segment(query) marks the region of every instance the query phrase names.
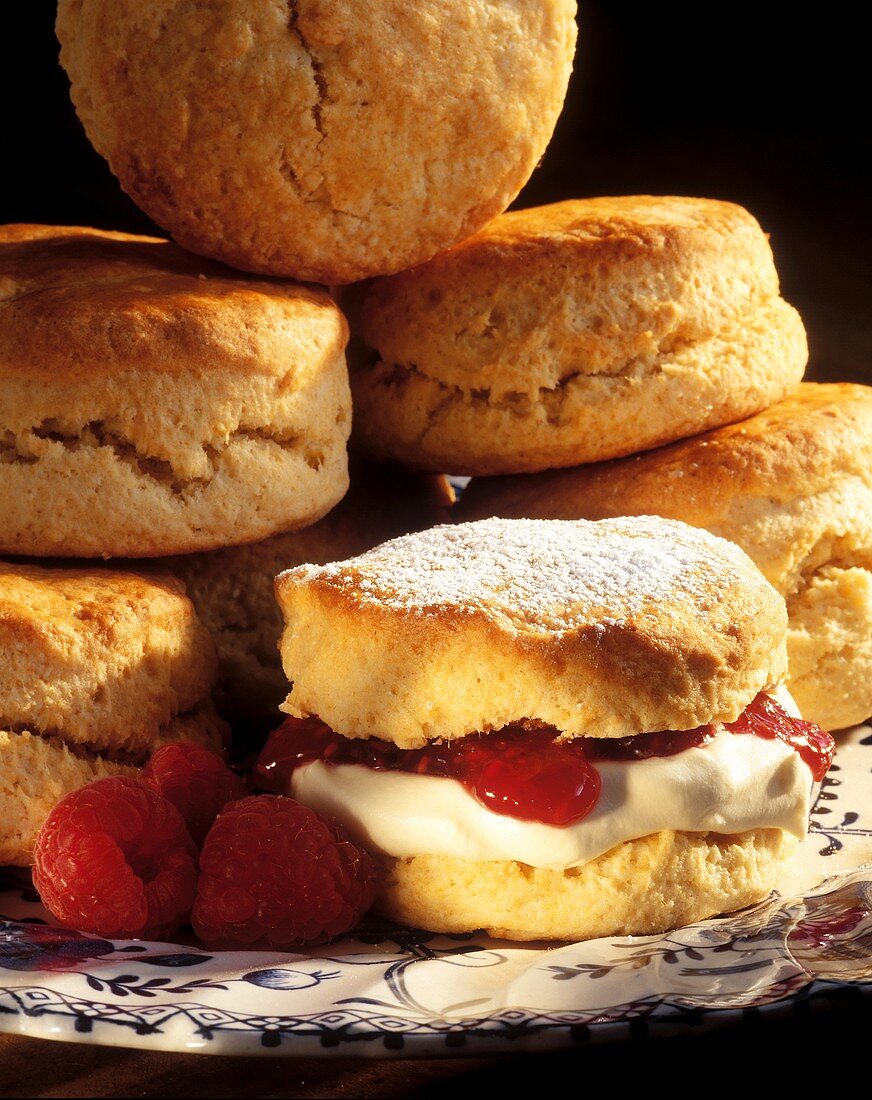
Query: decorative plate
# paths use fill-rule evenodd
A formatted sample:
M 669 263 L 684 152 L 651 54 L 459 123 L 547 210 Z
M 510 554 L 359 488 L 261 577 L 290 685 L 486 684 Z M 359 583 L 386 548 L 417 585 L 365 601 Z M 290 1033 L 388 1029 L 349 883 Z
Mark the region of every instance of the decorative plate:
M 841 735 L 835 764 L 819 792 L 801 857 L 776 896 L 731 918 L 706 921 L 660 936 L 599 940 L 554 947 L 496 942 L 484 936 L 442 937 L 376 924 L 311 954 L 203 951 L 186 945 L 96 939 L 52 926 L 32 892 L 10 878 L 0 889 L 0 1030 L 59 1040 L 218 1054 L 422 1056 L 563 1047 L 593 1039 L 722 1024 L 763 1011 L 808 1007 L 810 1002 L 864 997 L 872 991 L 872 771 L 872 728 L 863 726 Z

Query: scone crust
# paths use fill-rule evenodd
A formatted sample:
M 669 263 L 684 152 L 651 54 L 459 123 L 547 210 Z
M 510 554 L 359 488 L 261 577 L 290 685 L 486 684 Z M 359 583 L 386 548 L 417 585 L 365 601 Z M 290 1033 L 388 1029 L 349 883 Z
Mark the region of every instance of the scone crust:
M 56 28 L 75 106 L 89 137 L 135 202 L 189 250 L 222 259 L 237 268 L 333 284 L 403 269 L 468 236 L 511 203 L 542 156 L 562 107 L 576 46 L 575 0 L 528 0 L 520 5 L 471 0 L 450 4 L 409 4 L 402 0 L 372 0 L 363 6 L 346 0 L 293 0 L 292 4 L 227 0 L 190 9 L 168 0 L 60 0 Z
M 115 775 L 135 776 L 140 770 L 133 766 L 114 762 L 90 753 L 75 751 L 60 739 L 39 737 L 27 731 L 12 732 L 0 729 L 0 865 L 31 866 L 33 848 L 39 829 L 55 805 L 69 793 L 96 780 Z
M 789 688 L 803 715 L 828 730 L 838 730 L 868 721 L 872 715 L 872 550 L 867 542 L 863 565 L 846 566 L 833 563 L 817 567 L 788 599 L 789 630 L 788 634 Z
M 676 197 L 630 196 L 569 201 L 505 214 L 453 249 L 414 269 L 364 285 L 351 302 L 352 319 L 363 346 L 352 363 L 356 437 L 375 456 L 392 457 L 421 468 L 477 475 L 533 471 L 618 457 L 745 417 L 786 395 L 799 383 L 807 358 L 806 337 L 797 312 L 782 299 L 769 241 L 756 221 L 744 208 L 726 202 Z
M 741 908 L 764 899 L 773 890 L 779 871 L 797 844 L 795 838 L 779 829 L 762 829 L 733 836 L 665 831 L 620 845 L 584 866 L 565 872 L 541 869 L 507 861 L 478 862 L 443 856 L 424 856 L 386 861 L 375 906 L 385 915 L 401 923 L 443 933 L 461 933 L 484 929 L 490 936 L 514 940 L 580 940 L 607 936 L 644 935 L 658 933 Z
M 83 228 L 13 225 L 0 228 L 0 454 L 5 490 L 0 508 L 0 552 L 37 556 L 160 556 L 257 539 L 316 521 L 341 498 L 347 487 L 346 443 L 350 427 L 350 403 L 344 351 L 348 333 L 344 317 L 327 292 L 293 284 L 252 279 L 186 253 L 168 241 Z
M 206 700 L 214 682 L 217 664 L 214 644 L 179 582 L 170 576 L 146 578 L 133 573 L 89 568 L 51 569 L 33 565 L 0 563 L 0 729 L 22 729 L 98 750 L 132 754 L 149 750 L 171 721 Z
M 405 748 L 530 720 L 553 725 L 566 736 L 618 737 L 662 729 L 684 729 L 737 718 L 757 692 L 781 682 L 786 666 L 784 603 L 739 548 L 686 525 L 646 517 L 598 524 L 496 520 L 439 528 L 394 540 L 356 559 L 323 567 L 303 566 L 280 575 L 275 585 L 286 623 L 281 645 L 284 669 L 293 684 L 284 709 L 295 715 L 315 714 L 345 737 L 379 737 Z
M 803 383 L 793 394 L 749 419 L 632 458 L 527 477 L 473 480 L 458 507 L 464 520 L 492 516 L 595 520 L 622 515 L 658 514 L 702 527 L 741 546 L 788 603 L 790 688 L 805 717 L 831 730 L 866 720 L 872 713 L 872 388 L 848 383 Z
M 141 768 L 125 760 L 125 754 L 104 756 L 85 748 L 67 744 L 58 737 L 42 737 L 25 730 L 10 731 L 0 727 L 0 865 L 29 866 L 32 862 L 33 846 L 40 827 L 57 802 L 73 791 L 93 781 L 113 775 L 137 776 Z M 158 731 L 147 752 L 139 752 L 140 761 L 162 745 L 181 740 L 198 742 L 217 752 L 222 751 L 226 727 L 216 714 L 211 703 L 201 703 L 188 713 L 177 715 Z
M 318 523 L 300 530 L 242 546 L 177 557 L 162 563 L 185 583 L 186 592 L 215 641 L 219 656 L 218 700 L 223 712 L 242 723 L 276 723 L 282 718 L 278 709 L 287 692 L 278 647 L 284 621 L 275 597 L 274 580 L 279 572 L 304 563 L 322 564 L 355 556 L 386 540 L 447 521 L 454 494 L 445 477 L 419 474 L 375 464 L 362 464 L 352 469 L 351 486 L 343 501 Z

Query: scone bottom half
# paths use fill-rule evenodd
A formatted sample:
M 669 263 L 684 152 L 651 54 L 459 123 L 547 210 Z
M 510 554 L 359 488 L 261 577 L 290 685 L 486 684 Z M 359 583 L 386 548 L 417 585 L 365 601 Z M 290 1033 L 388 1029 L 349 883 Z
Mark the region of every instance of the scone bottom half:
M 282 656 L 296 678 L 285 708 L 293 715 L 272 737 L 256 766 L 256 782 L 337 818 L 383 861 L 380 908 L 388 916 L 439 932 L 485 930 L 513 939 L 570 939 L 653 932 L 742 907 L 766 896 L 807 826 L 813 780 L 821 779 L 832 759 L 833 739 L 800 716 L 784 687 L 786 619 L 783 602 L 738 548 L 680 523 L 647 518 L 601 522 L 493 521 L 439 528 L 393 541 L 341 564 L 293 569 L 276 580 L 286 622 Z M 330 698 L 336 703 L 329 719 L 320 706 Z M 429 704 L 442 693 L 448 702 L 437 711 Z M 333 664 L 333 691 L 321 680 Z

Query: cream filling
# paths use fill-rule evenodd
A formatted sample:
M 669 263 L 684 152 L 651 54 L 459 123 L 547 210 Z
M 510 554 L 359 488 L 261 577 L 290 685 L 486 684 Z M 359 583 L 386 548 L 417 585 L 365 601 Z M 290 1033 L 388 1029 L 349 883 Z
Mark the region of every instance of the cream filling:
M 590 815 L 573 825 L 558 827 L 509 817 L 487 810 L 458 781 L 448 778 L 370 769 L 360 765 L 328 765 L 318 760 L 294 770 L 288 793 L 303 803 L 342 822 L 351 837 L 368 848 L 394 857 L 441 855 L 480 861 L 509 860 L 547 869 L 564 870 L 587 863 L 621 843 L 664 830 L 737 834 L 759 828 L 779 828 L 802 839 L 806 832 L 813 785 L 808 767 L 794 750 L 782 741 L 726 732 L 722 727 L 706 745 L 671 756 L 631 762 L 597 762 L 602 783 L 599 800 Z M 781 689 L 771 692 L 794 716 L 799 714 L 788 694 Z

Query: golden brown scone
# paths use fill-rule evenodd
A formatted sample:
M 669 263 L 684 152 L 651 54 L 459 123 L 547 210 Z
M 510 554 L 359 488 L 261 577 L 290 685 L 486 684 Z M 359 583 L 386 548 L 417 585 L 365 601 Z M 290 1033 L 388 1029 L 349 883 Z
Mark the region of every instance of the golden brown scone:
M 214 644 L 178 581 L 170 576 L 148 578 L 121 571 L 84 568 L 49 568 L 0 562 L 0 863 L 29 864 L 33 841 L 42 821 L 61 797 L 85 783 L 110 774 L 133 774 L 155 749 L 172 741 L 193 740 L 220 752 L 226 739 L 227 726 L 216 714 L 210 698 L 217 663 Z
M 577 940 L 616 935 L 641 935 L 657 933 L 761 901 L 772 891 L 779 870 L 796 846 L 796 838 L 778 829 L 762 829 L 732 836 L 665 831 L 624 843 L 585 865 L 565 871 L 535 868 L 511 861 L 480 862 L 443 856 L 423 856 L 385 861 L 385 872 L 380 882 L 376 907 L 394 921 L 446 933 L 460 933 L 483 929 L 492 936 L 515 940 Z
M 734 721 L 757 692 L 781 682 L 786 666 L 784 603 L 739 547 L 682 524 L 647 517 L 598 523 L 500 520 L 440 527 L 393 540 L 357 558 L 327 566 L 302 566 L 279 575 L 275 585 L 286 623 L 281 646 L 283 666 L 294 685 L 283 709 L 295 716 L 316 715 L 344 737 L 380 737 L 404 748 L 502 727 L 526 718 L 555 726 L 563 736 L 622 737 L 645 731 L 690 729 L 714 721 Z
M 38 736 L 23 730 L 12 732 L 0 729 L 0 865 L 29 866 L 32 862 L 32 852 L 37 833 L 54 806 L 69 793 L 95 780 L 118 774 L 136 776 L 138 768 L 113 762 L 100 756 L 74 750 L 58 738 Z
M 231 721 L 275 727 L 281 717 L 278 708 L 287 692 L 287 682 L 282 670 L 277 644 L 282 631 L 282 615 L 275 598 L 274 579 L 280 571 L 304 563 L 323 564 L 357 555 L 388 539 L 446 521 L 454 495 L 445 477 L 414 474 L 389 466 L 359 464 L 352 468 L 351 488 L 341 503 L 318 523 L 298 531 L 248 545 L 175 558 L 165 563 L 185 584 L 187 593 L 216 642 L 220 663 L 218 704 Z
M 782 398 L 800 382 L 807 358 L 806 334 L 797 312 L 781 298 L 769 240 L 749 212 L 731 203 L 691 198 L 632 196 L 577 200 L 504 214 L 471 238 L 415 269 L 362 286 L 350 304 L 352 323 L 363 347 L 351 362 L 356 438 L 374 456 L 392 458 L 422 469 L 477 475 L 535 471 L 607 459 L 643 450 L 747 416 Z
M 575 47 L 575 0 L 527 0 L 521 5 L 482 0 L 407 2 L 403 0 L 293 0 L 290 4 L 245 0 L 212 0 L 192 6 L 166 0 L 60 0 L 57 21 L 62 63 L 72 81 L 72 98 L 89 137 L 133 199 L 185 247 L 249 270 L 333 284 L 404 269 L 468 236 L 510 205 L 546 149 L 563 102 Z
M 161 556 L 258 539 L 316 521 L 342 497 L 347 487 L 346 442 L 351 421 L 344 353 L 348 326 L 327 293 L 287 283 L 257 281 L 189 255 L 167 241 L 88 229 L 14 225 L 0 228 L 0 455 L 4 490 L 0 499 L 0 552 L 40 557 Z
M 0 563 L 0 729 L 22 727 L 86 746 L 122 752 L 144 752 L 167 723 L 209 697 L 215 677 L 216 659 L 213 642 L 178 581 L 171 577 L 151 578 L 114 570 L 47 568 L 32 565 Z
M 176 716 L 161 727 L 146 753 L 110 752 L 99 754 L 55 736 L 37 735 L 24 729 L 8 730 L 0 728 L 0 865 L 28 866 L 32 861 L 33 846 L 40 827 L 56 803 L 67 794 L 92 781 L 114 775 L 136 776 L 147 754 L 166 744 L 179 740 L 194 741 L 222 754 L 228 728 L 215 712 L 211 701 L 205 701 L 187 713 Z
M 843 383 L 805 384 L 783 401 L 749 419 L 642 455 L 617 461 L 527 477 L 473 480 L 457 509 L 465 520 L 493 516 L 594 520 L 619 515 L 659 514 L 695 525 L 739 544 L 788 602 L 789 687 L 805 717 L 826 728 L 841 728 L 867 719 L 872 712 L 872 388 Z

